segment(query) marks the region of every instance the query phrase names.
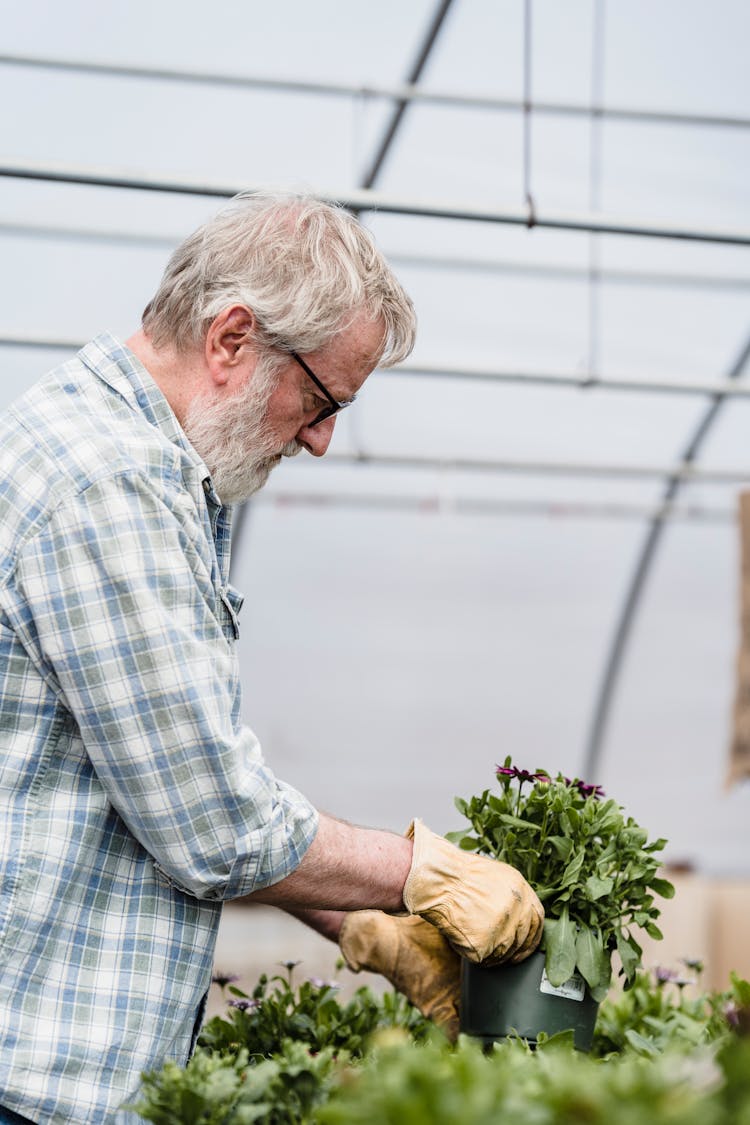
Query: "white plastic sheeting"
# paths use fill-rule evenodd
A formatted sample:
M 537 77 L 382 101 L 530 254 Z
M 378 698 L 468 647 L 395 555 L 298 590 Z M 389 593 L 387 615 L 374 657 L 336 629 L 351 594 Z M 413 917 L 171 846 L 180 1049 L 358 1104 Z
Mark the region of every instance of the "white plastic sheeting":
M 334 451 L 373 458 L 367 465 L 299 458 L 278 471 L 249 514 L 237 547 L 235 580 L 247 593 L 242 636 L 246 712 L 275 768 L 329 811 L 399 829 L 418 814 L 439 831 L 457 826 L 451 798 L 492 784 L 492 766 L 509 752 L 523 765 L 580 772 L 604 660 L 661 480 L 434 468 L 437 458 L 652 466 L 676 464 L 710 398 L 391 373 L 373 376 L 357 405 L 338 422 Z M 420 319 L 418 366 L 544 372 L 714 385 L 724 378 L 748 339 L 748 247 L 369 212 L 364 216 L 415 298 Z M 730 732 L 737 622 L 738 543 L 731 516 L 740 482 L 700 479 L 684 487 L 682 508 L 722 510 L 730 519 L 670 522 L 645 589 L 594 778 L 653 831 L 670 837 L 669 855 L 710 871 L 746 874 L 750 866 L 748 792 L 722 790 Z M 74 72 L 0 62 L 4 165 L 95 167 L 125 178 L 298 186 L 345 197 L 356 191 L 392 112 L 390 99 Z M 522 112 L 416 101 L 406 111 L 375 187 L 383 196 L 518 213 L 528 186 L 539 213 L 591 213 L 666 227 L 749 230 L 750 129 L 530 112 L 526 150 Z M 602 18 L 602 104 L 690 114 L 750 117 L 746 54 L 750 10 L 742 1 L 666 0 L 662 3 L 532 0 L 531 74 L 525 74 L 523 0 L 454 0 L 421 77 L 421 88 L 521 101 L 529 81 L 533 101 L 591 103 L 595 18 Z M 435 11 L 430 1 L 301 0 L 133 3 L 117 6 L 37 1 L 6 14 L 5 54 L 394 88 L 404 81 Z M 105 327 L 129 335 L 160 274 L 168 248 L 218 206 L 205 197 L 0 177 L 0 245 L 4 279 L 0 338 L 83 340 Z M 699 467 L 749 473 L 750 404 L 738 397 L 725 405 L 700 454 Z M 1 349 L 0 402 L 6 402 L 65 352 L 6 346 Z M 428 467 L 377 465 L 377 454 L 430 458 Z M 320 504 L 295 505 L 293 495 L 320 496 Z

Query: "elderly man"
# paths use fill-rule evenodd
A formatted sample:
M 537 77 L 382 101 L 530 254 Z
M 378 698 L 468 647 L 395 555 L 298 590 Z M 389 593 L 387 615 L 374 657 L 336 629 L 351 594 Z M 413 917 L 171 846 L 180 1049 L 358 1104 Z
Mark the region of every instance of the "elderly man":
M 405 836 L 354 826 L 322 814 L 268 768 L 253 732 L 241 723 L 235 646 L 242 597 L 228 584 L 231 506 L 257 491 L 283 456 L 325 453 L 340 409 L 350 404 L 373 368 L 403 359 L 414 343 L 414 309 L 367 233 L 349 214 L 305 197 L 257 194 L 241 197 L 178 248 L 136 334 L 124 345 L 105 333 L 38 383 L 0 417 L 0 1120 L 93 1123 L 125 1120 L 143 1070 L 188 1057 L 199 1025 L 223 900 L 249 895 L 295 914 L 340 944 L 350 966 L 382 972 L 450 1032 L 455 1025 L 458 952 L 478 961 L 521 960 L 539 943 L 543 911 L 533 891 L 513 869 L 460 851 L 415 821 Z

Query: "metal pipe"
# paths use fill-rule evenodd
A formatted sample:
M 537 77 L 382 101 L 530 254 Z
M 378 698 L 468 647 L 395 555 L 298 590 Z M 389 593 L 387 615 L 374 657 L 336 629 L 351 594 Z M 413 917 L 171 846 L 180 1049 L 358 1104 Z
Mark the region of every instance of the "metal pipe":
M 363 177 L 359 187 L 366 189 L 372 188 L 377 180 L 400 127 L 407 107 L 410 103 L 410 99 L 398 98 L 390 120 L 368 170 Z M 419 81 L 423 71 L 439 35 L 453 0 L 440 0 L 417 56 L 408 76 L 407 84 L 412 90 Z
M 189 181 L 167 175 L 156 178 L 124 172 L 113 172 L 86 167 L 9 161 L 0 164 L 0 176 L 44 181 L 214 197 L 229 198 L 243 191 L 260 190 L 245 184 L 229 185 L 217 182 Z M 476 222 L 528 226 L 528 211 L 523 208 L 494 209 L 443 202 L 400 199 L 368 190 L 354 190 L 337 193 L 319 190 L 315 195 L 324 201 L 341 205 L 357 212 L 369 211 Z M 585 214 L 551 213 L 535 215 L 534 225 L 541 228 L 580 231 L 736 245 L 750 245 L 750 230 L 695 228 L 681 225 L 671 226 L 643 220 L 619 219 Z
M 47 56 L 1 53 L 0 64 L 22 68 L 39 68 L 67 73 L 209 85 L 305 95 L 383 99 L 501 112 L 522 112 L 525 104 L 521 100 L 418 87 L 410 84 L 383 85 L 377 84 L 352 84 L 327 81 L 282 79 L 165 67 L 157 67 L 73 59 L 58 59 Z M 750 128 L 750 118 L 729 114 L 710 114 L 610 105 L 593 106 L 582 103 L 537 100 L 530 103 L 535 114 L 589 118 L 594 116 L 617 121 L 641 122 L 650 124 L 721 128 Z
M 474 258 L 408 254 L 396 252 L 387 255 L 391 264 L 415 268 L 446 269 L 458 271 L 544 278 L 567 281 L 587 281 L 589 274 L 589 267 L 561 266 L 550 263 L 529 263 L 512 260 L 486 260 Z M 599 280 L 604 283 L 647 285 L 669 287 L 739 289 L 750 289 L 750 278 L 737 275 L 703 275 L 629 269 L 598 265 Z
M 587 267 L 561 266 L 550 263 L 527 263 L 514 260 L 495 260 L 447 256 L 408 254 L 397 252 L 385 254 L 392 265 L 426 269 L 498 274 L 565 281 L 586 281 L 590 272 Z M 85 241 L 95 243 L 120 243 L 138 248 L 171 250 L 179 243 L 180 237 L 119 230 L 56 226 L 23 222 L 18 223 L 0 222 L 0 235 L 46 239 Z M 685 274 L 598 266 L 598 273 L 601 283 L 648 285 L 663 287 L 744 290 L 750 288 L 750 276 Z
M 87 341 L 57 338 L 36 338 L 8 335 L 2 335 L 0 339 L 0 346 L 5 347 L 23 349 L 55 350 L 66 351 L 79 351 Z
M 750 467 L 740 468 L 708 469 L 690 465 L 681 466 L 677 469 L 671 466 L 545 461 L 528 461 L 455 457 L 434 457 L 414 455 L 373 453 L 369 454 L 328 451 L 321 465 L 341 465 L 382 468 L 421 469 L 440 472 L 479 473 L 580 477 L 585 478 L 616 478 L 632 480 L 660 480 L 676 474 L 686 484 L 726 485 L 750 481 Z
M 620 377 L 593 375 L 576 375 L 563 372 L 524 372 L 491 368 L 436 364 L 405 364 L 379 370 L 380 375 L 400 375 L 445 378 L 491 383 L 506 382 L 530 386 L 545 386 L 568 387 L 586 391 L 597 390 L 654 394 L 670 394 L 724 397 L 742 399 L 750 398 L 750 387 L 723 381 L 700 381 L 692 382 L 649 377 Z M 32 337 L 6 334 L 0 336 L 0 346 L 46 350 L 77 350 L 85 345 L 86 340 Z
M 750 387 L 732 384 L 724 381 L 697 381 L 693 382 L 664 379 L 660 377 L 621 377 L 598 375 L 579 375 L 562 372 L 524 372 L 483 367 L 470 367 L 463 365 L 408 363 L 385 369 L 380 373 L 384 375 L 399 374 L 418 375 L 442 378 L 455 378 L 489 382 L 508 382 L 534 386 L 574 387 L 583 390 L 600 390 L 645 393 L 695 395 L 717 395 L 739 398 L 750 398 Z
M 254 503 L 279 507 L 347 508 L 370 510 L 413 512 L 427 514 L 443 514 L 598 519 L 632 519 L 640 521 L 657 516 L 662 519 L 725 524 L 736 520 L 736 513 L 731 510 L 693 506 L 665 509 L 652 506 L 610 503 L 596 504 L 588 502 L 507 500 L 448 497 L 433 494 L 421 497 L 399 495 L 294 491 L 269 488 L 254 496 Z

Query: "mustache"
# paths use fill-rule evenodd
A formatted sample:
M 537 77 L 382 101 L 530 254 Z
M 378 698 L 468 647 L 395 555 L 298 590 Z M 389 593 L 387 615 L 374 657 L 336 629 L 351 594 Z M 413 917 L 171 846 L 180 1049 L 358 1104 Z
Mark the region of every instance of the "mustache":
M 302 444 L 295 439 L 294 439 L 287 443 L 279 450 L 279 454 L 283 457 L 293 457 L 300 453 L 303 447 Z

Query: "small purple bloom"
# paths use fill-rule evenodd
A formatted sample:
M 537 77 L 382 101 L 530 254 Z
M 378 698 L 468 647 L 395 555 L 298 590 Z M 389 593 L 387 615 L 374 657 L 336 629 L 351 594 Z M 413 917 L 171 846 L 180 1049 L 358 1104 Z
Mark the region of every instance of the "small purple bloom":
M 704 969 L 704 963 L 701 959 L 695 958 L 683 958 L 682 963 L 691 971 L 701 974 Z
M 694 980 L 684 977 L 674 970 L 664 967 L 657 967 L 655 971 L 656 979 L 658 983 L 672 983 L 681 988 L 687 985 L 694 984 Z
M 547 775 L 535 774 L 523 769 L 517 767 L 505 766 L 496 766 L 496 776 L 505 776 L 513 778 L 521 782 L 535 781 L 540 779 L 547 780 Z
M 240 979 L 238 974 L 227 974 L 217 973 L 212 978 L 212 982 L 218 985 L 222 988 L 231 983 L 234 983 Z
M 230 1006 L 244 1012 L 255 1011 L 260 1005 L 259 1001 L 247 998 L 240 999 L 233 999 L 228 1001 L 229 1006 Z
M 724 1008 L 724 1015 L 729 1025 L 732 1029 L 736 1030 L 740 1027 L 739 1010 L 737 1004 L 733 1001 L 729 1001 Z
M 286 961 L 278 962 L 279 965 L 284 968 L 291 973 L 295 967 L 302 963 L 300 960 L 288 960 Z
M 606 796 L 601 786 L 593 784 L 588 784 L 582 781 L 577 781 L 576 784 L 579 791 L 584 798 L 587 798 L 591 796 L 598 798 Z
M 308 978 L 309 983 L 314 987 L 320 989 L 328 988 L 333 989 L 337 989 L 341 987 L 339 983 L 335 981 L 328 981 L 318 977 L 314 976 Z

